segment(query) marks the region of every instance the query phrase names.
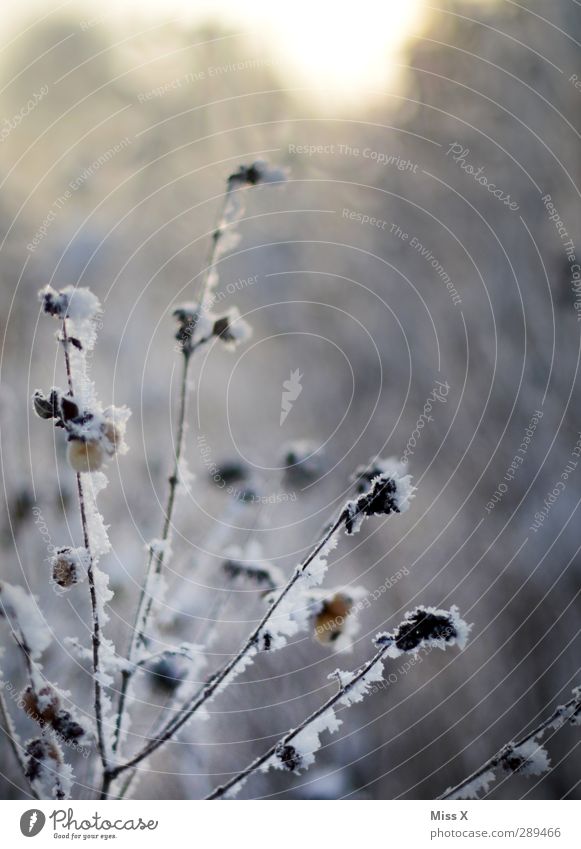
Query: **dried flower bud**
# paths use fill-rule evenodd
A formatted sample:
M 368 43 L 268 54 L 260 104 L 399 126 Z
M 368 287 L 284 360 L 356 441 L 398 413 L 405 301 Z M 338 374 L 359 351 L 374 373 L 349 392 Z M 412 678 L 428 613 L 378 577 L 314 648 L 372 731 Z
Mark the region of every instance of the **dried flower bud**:
M 436 609 L 431 607 L 420 606 L 413 611 L 406 613 L 404 621 L 391 633 L 378 634 L 375 641 L 377 646 L 392 644 L 397 652 L 413 652 L 422 647 L 430 646 L 440 648 L 456 644 L 463 650 L 466 643 L 471 627 L 462 620 L 456 607 L 452 606 L 449 611 Z
M 63 547 L 58 549 L 55 554 L 51 559 L 52 573 L 52 579 L 57 586 L 63 589 L 69 589 L 73 586 L 82 581 L 87 570 L 90 558 L 86 548 L 79 548 Z
M 41 725 L 52 724 L 56 716 L 60 706 L 59 695 L 48 685 L 43 687 L 36 693 L 31 686 L 27 687 L 22 695 L 22 700 L 24 708 L 28 716 Z
M 68 742 L 76 741 L 85 735 L 86 731 L 80 723 L 76 721 L 70 712 L 64 708 L 58 711 L 51 724 L 53 728 L 62 739 Z
M 45 313 L 63 319 L 66 317 L 70 301 L 70 292 L 58 292 L 50 286 L 46 286 L 39 294 L 42 306 Z
M 103 465 L 105 458 L 105 452 L 100 440 L 96 439 L 85 440 L 74 438 L 70 440 L 68 450 L 68 462 L 76 473 L 85 473 L 97 471 Z
M 43 769 L 48 765 L 48 761 L 51 760 L 57 763 L 62 763 L 62 758 L 56 745 L 52 742 L 43 738 L 34 738 L 28 741 L 25 748 L 26 770 L 26 777 L 31 781 L 35 781 L 41 777 Z M 49 769 L 54 770 L 54 765 Z
M 410 500 L 414 497 L 415 488 L 411 484 L 411 475 L 403 473 L 403 465 L 395 461 L 379 461 L 380 474 L 373 477 L 369 488 L 362 492 L 357 498 L 347 504 L 345 514 L 345 529 L 348 534 L 357 533 L 364 518 L 375 515 L 387 515 L 404 512 L 408 509 Z M 366 477 L 360 475 L 359 480 L 362 485 Z
M 258 160 L 247 166 L 242 164 L 237 171 L 228 177 L 228 183 L 230 188 L 241 188 L 247 186 L 253 186 L 262 183 L 285 182 L 288 178 L 288 169 L 272 167 L 266 162 L 262 160 Z
M 87 288 L 81 288 L 70 285 L 59 291 L 48 285 L 40 291 L 39 296 L 44 312 L 60 319 L 70 318 L 75 321 L 80 322 L 94 319 L 101 309 L 98 298 Z M 82 348 L 82 344 L 78 338 L 69 339 L 75 347 Z
M 372 458 L 367 465 L 359 465 L 349 480 L 354 481 L 356 490 L 359 494 L 368 491 L 374 479 L 380 476 L 386 472 L 391 461 L 385 461 L 378 458 Z
M 252 332 L 249 324 L 242 319 L 237 308 L 232 308 L 227 314 L 215 319 L 213 325 L 212 334 L 226 344 L 229 348 L 233 348 L 239 343 L 249 338 Z
M 288 771 L 293 772 L 300 770 L 303 760 L 301 755 L 297 749 L 291 744 L 279 744 L 276 749 L 275 756 Z
M 193 338 L 200 316 L 200 308 L 199 304 L 189 303 L 181 305 L 174 309 L 172 313 L 178 324 L 178 328 L 175 334 L 175 339 L 186 349 L 191 348 Z
M 320 610 L 315 619 L 314 635 L 319 642 L 323 644 L 327 644 L 332 643 L 340 637 L 344 630 L 347 618 L 349 615 L 353 606 L 353 599 L 344 593 L 338 592 L 328 599 L 324 601 Z

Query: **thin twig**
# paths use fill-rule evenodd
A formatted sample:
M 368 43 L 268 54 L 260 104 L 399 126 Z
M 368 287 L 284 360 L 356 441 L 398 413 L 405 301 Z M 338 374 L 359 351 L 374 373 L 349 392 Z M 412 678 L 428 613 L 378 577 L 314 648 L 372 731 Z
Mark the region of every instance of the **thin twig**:
M 393 644 L 389 642 L 382 646 L 371 659 L 367 661 L 348 683 L 339 687 L 338 691 L 306 718 L 294 729 L 289 732 L 266 752 L 257 758 L 244 769 L 227 782 L 214 789 L 206 798 L 210 800 L 221 798 L 239 783 L 244 781 L 272 757 L 281 748 L 289 744 L 301 732 L 349 693 L 353 688 L 371 669 L 375 664 L 383 659 Z
M 501 763 L 507 751 L 515 749 L 535 739 L 538 735 L 542 734 L 555 722 L 571 711 L 572 716 L 581 706 L 581 693 L 557 708 L 550 717 L 543 721 L 532 731 L 517 741 L 504 746 L 492 757 L 470 775 L 453 787 L 446 790 L 438 799 L 444 800 L 453 798 L 470 783 L 480 778 L 487 772 L 496 769 Z
M 135 670 L 133 665 L 135 655 L 144 640 L 144 636 L 154 599 L 148 592 L 152 575 L 159 575 L 163 568 L 166 553 L 163 548 L 156 553 L 150 546 L 144 582 L 142 587 L 128 654 L 129 667 L 123 671 L 117 713 L 113 744 L 113 751 L 117 750 L 121 739 L 128 687 Z M 169 481 L 169 490 L 161 539 L 162 543 L 167 541 L 170 533 L 179 475 L 179 466 L 183 448 L 187 402 L 187 380 L 190 357 L 184 350 L 182 378 L 180 384 L 180 404 L 178 416 L 178 427 L 173 469 Z
M 94 705 L 98 748 L 102 764 L 105 771 L 108 767 L 108 762 L 103 725 L 102 695 L 100 661 L 100 638 L 101 632 L 98 609 L 97 596 L 94 575 L 94 561 L 91 551 L 84 492 L 81 473 L 76 473 L 78 496 L 84 545 L 88 555 L 87 574 L 92 614 L 92 656 L 94 691 Z M 74 391 L 68 339 L 65 316 L 63 320 L 63 345 L 67 377 L 70 394 L 74 399 Z
M 213 695 L 222 683 L 255 645 L 261 632 L 297 581 L 301 578 L 305 571 L 345 521 L 347 517 L 347 512 L 343 509 L 331 527 L 306 558 L 295 570 L 289 580 L 236 655 L 217 672 L 210 679 L 192 699 L 179 710 L 178 716 L 170 720 L 154 739 L 149 742 L 142 750 L 125 763 L 113 768 L 110 772 L 115 777 L 127 769 L 135 766 L 155 751 L 172 737 Z
M 114 752 L 118 751 L 123 733 L 123 724 L 127 701 L 127 694 L 130 682 L 135 671 L 133 664 L 136 653 L 144 641 L 147 627 L 153 604 L 153 599 L 149 592 L 151 577 L 160 575 L 163 569 L 165 558 L 165 547 L 170 535 L 178 485 L 180 477 L 180 463 L 184 447 L 185 427 L 188 397 L 188 381 L 189 367 L 194 351 L 207 340 L 200 340 L 195 346 L 191 339 L 189 344 L 184 344 L 182 348 L 183 362 L 179 393 L 180 398 L 176 432 L 175 449 L 172 472 L 169 478 L 169 487 L 161 537 L 162 547 L 155 554 L 152 546 L 149 551 L 144 579 L 140 594 L 127 657 L 128 665 L 122 674 L 112 748 Z M 221 225 L 231 189 L 228 183 L 216 226 L 213 232 L 209 251 L 200 288 L 199 304 L 201 310 L 207 289 L 210 276 L 215 267 L 218 243 L 223 232 Z

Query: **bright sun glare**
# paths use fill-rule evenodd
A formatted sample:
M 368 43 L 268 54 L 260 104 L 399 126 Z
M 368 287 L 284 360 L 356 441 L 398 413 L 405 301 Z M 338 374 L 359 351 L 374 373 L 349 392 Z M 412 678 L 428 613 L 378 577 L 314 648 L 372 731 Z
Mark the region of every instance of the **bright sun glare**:
M 351 0 L 348 4 L 335 0 L 290 0 L 286 3 L 273 0 L 250 0 L 244 3 L 234 0 L 214 0 L 197 4 L 198 8 L 219 13 L 222 20 L 251 31 L 253 37 L 268 41 L 286 76 L 289 85 L 303 86 L 324 97 L 361 98 L 373 91 L 377 92 L 393 78 L 396 63 L 401 60 L 399 52 L 409 36 L 418 28 L 423 0 Z
M 30 0 L 26 7 L 28 19 L 61 12 L 90 13 L 89 18 L 98 19 L 105 25 L 121 21 L 136 31 L 144 18 L 150 26 L 157 20 L 177 20 L 189 25 L 217 21 L 245 35 L 262 55 L 267 50 L 289 88 L 304 88 L 322 102 L 335 103 L 342 100 L 357 102 L 378 94 L 397 79 L 397 64 L 402 61 L 401 49 L 412 34 L 419 31 L 425 0 L 350 0 L 342 3 L 338 0 L 188 0 L 103 0 L 97 5 L 73 0 L 57 3 L 52 0 Z M 18 27 L 24 11 L 17 4 L 5 8 L 1 14 L 6 19 L 11 17 Z

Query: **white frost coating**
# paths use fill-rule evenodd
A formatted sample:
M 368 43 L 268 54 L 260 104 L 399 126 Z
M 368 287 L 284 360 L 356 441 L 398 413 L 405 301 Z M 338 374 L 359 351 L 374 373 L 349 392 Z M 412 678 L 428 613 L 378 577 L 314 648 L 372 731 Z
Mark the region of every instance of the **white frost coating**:
M 27 766 L 27 775 L 40 799 L 69 799 L 74 778 L 72 767 L 64 762 L 62 750 L 56 734 L 52 732 L 42 737 L 26 741 L 24 755 Z
M 93 350 L 96 341 L 97 331 L 95 319 L 101 311 L 100 303 L 96 296 L 87 288 L 80 288 L 66 287 L 62 293 L 69 291 L 70 297 L 67 314 L 68 318 L 68 333 L 79 340 L 84 349 L 77 354 L 82 355 L 88 350 Z
M 146 546 L 146 550 L 150 551 L 155 559 L 164 556 L 164 559 L 169 559 L 172 553 L 171 544 L 169 539 L 163 540 L 159 538 L 153 538 Z
M 115 453 L 122 455 L 126 453 L 129 449 L 125 439 L 127 423 L 131 415 L 131 411 L 129 407 L 125 405 L 120 406 L 110 405 L 103 410 L 103 419 L 102 426 L 104 447 L 107 453 L 111 456 Z M 109 426 L 113 426 L 112 430 Z
M 315 754 L 322 746 L 320 737 L 323 732 L 335 733 L 343 722 L 337 718 L 333 709 L 329 708 L 301 731 L 293 738 L 292 744 L 299 755 L 301 759 L 301 767 L 307 768 L 315 762 Z
M 333 535 L 315 559 L 316 563 L 315 570 L 311 569 L 312 563 L 304 570 L 297 566 L 298 579 L 275 610 L 259 636 L 259 646 L 272 651 L 280 649 L 288 643 L 288 639 L 309 628 L 313 621 L 312 596 L 312 587 L 321 583 L 328 567 L 327 559 L 331 551 L 337 546 L 337 533 Z M 273 593 L 266 598 L 267 603 L 272 605 L 276 602 L 277 594 Z
M 101 627 L 109 621 L 109 616 L 106 611 L 106 607 L 112 599 L 114 595 L 113 591 L 109 587 L 109 576 L 94 563 L 93 566 L 93 575 L 97 600 L 97 613 Z
M 387 651 L 387 656 L 394 659 L 405 653 L 417 654 L 421 649 L 430 648 L 436 648 L 444 650 L 455 645 L 462 651 L 465 647 L 471 630 L 473 626 L 467 623 L 460 617 L 458 607 L 454 605 L 448 610 L 437 609 L 433 607 L 421 605 L 414 610 L 406 613 L 404 623 L 420 611 L 448 620 L 450 627 L 446 634 L 436 637 L 422 637 L 414 648 L 402 649 L 398 648 L 395 641 Z M 384 635 L 377 634 L 376 640 L 380 640 Z
M 394 496 L 394 500 L 400 513 L 406 512 L 409 508 L 410 502 L 415 496 L 416 488 L 412 484 L 412 475 L 405 472 L 406 466 L 393 458 L 380 461 L 382 468 L 382 475 L 388 476 L 394 480 L 396 484 L 396 492 Z
M 234 350 L 238 344 L 248 340 L 252 335 L 252 327 L 245 320 L 240 317 L 240 313 L 237 307 L 232 307 L 223 315 L 216 315 L 208 314 L 208 318 L 213 319 L 213 326 L 215 321 L 223 321 L 227 322 L 227 327 L 220 333 L 218 337 L 228 350 Z
M 102 672 L 101 681 L 106 686 L 110 686 L 113 682 L 115 673 L 125 671 L 132 667 L 125 658 L 117 654 L 116 649 L 113 643 L 110 639 L 101 636 L 100 649 L 100 664 Z M 91 664 L 93 659 L 92 649 L 84 646 L 77 637 L 68 637 L 64 639 L 64 644 L 78 659 Z
M 71 765 L 67 763 L 64 763 L 59 766 L 58 773 L 58 779 L 55 783 L 53 789 L 53 798 L 68 799 L 71 797 L 71 793 L 74 780 L 74 773 Z
M 92 347 L 91 340 L 94 345 L 95 332 L 94 321 L 101 311 L 101 306 L 99 300 L 88 288 L 69 285 L 58 291 L 48 285 L 38 293 L 44 310 L 55 317 L 62 319 L 68 318 L 75 331 L 74 335 L 88 348 Z
M 195 479 L 195 475 L 191 471 L 188 466 L 187 460 L 183 457 L 181 457 L 178 464 L 178 488 L 187 494 L 191 494 L 192 485 Z
M 577 708 L 574 704 L 567 707 L 564 704 L 558 707 L 555 712 L 555 717 L 551 723 L 547 726 L 546 730 L 552 730 L 554 731 L 560 729 L 565 723 L 570 722 L 574 725 L 578 723 L 575 714 Z
M 360 490 L 361 494 L 355 499 L 347 503 L 346 508 L 349 517 L 345 527 L 348 534 L 358 533 L 365 518 L 371 515 L 388 515 L 394 512 L 402 513 L 407 511 L 415 494 L 416 488 L 411 484 L 412 476 L 406 473 L 406 466 L 394 458 L 376 459 L 372 461 L 370 471 L 359 478 L 360 485 L 366 482 L 365 488 Z M 376 490 L 380 491 L 384 485 L 385 497 L 370 501 L 369 496 Z
M 89 536 L 91 554 L 95 563 L 100 557 L 109 552 L 111 547 L 107 532 L 108 528 L 97 506 L 97 498 L 101 491 L 105 489 L 108 483 L 107 477 L 101 471 L 81 474 L 85 501 L 85 507 Z
M 544 747 L 533 738 L 512 749 L 511 756 L 523 761 L 517 770 L 520 775 L 533 776 L 541 775 L 549 769 L 550 765 L 550 759 L 548 754 Z
M 85 287 L 76 287 L 69 285 L 60 290 L 60 295 L 68 298 L 67 317 L 75 322 L 81 322 L 95 319 L 102 310 L 99 300 L 89 288 Z
M 460 616 L 458 607 L 454 605 L 450 607 L 450 612 L 453 626 L 456 631 L 457 637 L 452 641 L 448 641 L 448 645 L 457 645 L 460 650 L 464 649 L 466 645 L 473 626 L 472 624 L 467 624 Z
M 321 747 L 321 735 L 325 732 L 332 734 L 336 732 L 342 724 L 342 720 L 338 719 L 332 707 L 330 707 L 289 740 L 282 743 L 280 751 L 276 753 L 261 765 L 260 771 L 265 773 L 272 769 L 291 771 L 296 774 L 300 774 L 301 770 L 309 768 L 315 761 L 315 754 Z
M 314 587 L 321 584 L 328 568 L 328 559 L 330 554 L 338 545 L 339 533 L 338 529 L 330 538 L 318 554 L 306 568 L 303 572 L 305 582 L 307 587 Z
M 217 695 L 222 692 L 248 667 L 252 664 L 257 653 L 256 647 L 252 646 L 239 660 L 216 688 L 211 698 L 206 701 L 211 701 Z
M 496 779 L 494 771 L 488 770 L 481 775 L 475 778 L 460 788 L 448 798 L 457 800 L 464 799 L 478 799 L 481 793 L 486 794 L 489 790 L 490 786 Z
M 226 254 L 232 251 L 237 247 L 241 240 L 241 234 L 232 229 L 228 229 L 223 231 L 216 248 L 216 259 L 220 258 Z
M 90 377 L 87 364 L 86 353 L 94 348 L 97 336 L 97 329 L 95 319 L 102 309 L 98 300 L 89 289 L 67 287 L 60 293 L 60 297 L 69 297 L 67 328 L 67 337 L 79 340 L 81 347 L 80 351 L 74 344 L 69 344 L 68 348 L 75 386 L 75 399 L 83 409 L 99 408 L 94 384 Z
M 228 225 L 240 219 L 244 212 L 245 207 L 241 192 L 237 192 L 228 196 L 223 215 L 219 225 L 220 230 L 222 230 Z
M 207 276 L 206 285 L 206 293 L 208 294 L 212 292 L 216 287 L 219 281 L 219 276 L 216 270 L 213 267 L 209 272 Z
M 244 786 L 247 783 L 248 777 L 244 777 L 237 781 L 237 783 L 230 788 L 224 794 L 224 799 L 233 799 L 237 797 Z
M 23 587 L 0 581 L 0 616 L 6 616 L 11 626 L 16 632 L 17 639 L 21 633 L 33 659 L 38 659 L 51 642 L 51 637 L 46 623 L 35 598 L 26 592 Z
M 340 704 L 348 707 L 354 704 L 362 701 L 372 688 L 373 684 L 383 680 L 383 662 L 379 659 L 368 671 L 365 675 L 350 688 L 340 700 Z M 339 680 L 345 683 L 349 683 L 357 674 L 340 672 Z
M 250 324 L 240 317 L 240 313 L 237 307 L 233 307 L 228 311 L 229 327 L 229 332 L 233 339 L 227 344 L 232 348 L 238 344 L 251 338 L 253 332 Z
M 550 768 L 550 759 L 546 749 L 533 737 L 517 746 L 510 744 L 500 758 L 499 765 L 506 773 L 514 773 L 530 777 L 542 775 Z M 494 769 L 490 769 L 458 788 L 449 798 L 454 799 L 479 799 L 479 794 L 488 792 L 490 784 L 496 780 Z M 546 729 L 542 729 L 536 737 L 542 736 Z

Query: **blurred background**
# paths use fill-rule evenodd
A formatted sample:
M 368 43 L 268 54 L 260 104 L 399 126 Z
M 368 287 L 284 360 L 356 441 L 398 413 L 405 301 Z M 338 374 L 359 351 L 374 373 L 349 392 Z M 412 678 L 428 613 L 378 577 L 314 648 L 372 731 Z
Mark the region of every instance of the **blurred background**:
M 344 714 L 340 732 L 325 739 L 314 768 L 299 777 L 271 773 L 248 782 L 242 796 L 289 798 L 433 798 L 543 718 L 579 684 L 579 399 L 579 134 L 581 13 L 575 0 L 401 2 L 309 3 L 162 2 L 27 3 L 2 10 L 0 165 L 1 449 L 3 500 L 0 528 L 2 578 L 25 585 L 38 596 L 55 639 L 45 661 L 45 672 L 71 691 L 80 709 L 90 711 L 90 673 L 62 644 L 67 635 L 89 642 L 86 584 L 59 598 L 48 582 L 47 544 L 80 544 L 80 527 L 64 438 L 31 413 L 31 392 L 65 383 L 53 322 L 39 315 L 38 289 L 45 284 L 90 286 L 104 304 L 103 324 L 90 368 L 104 402 L 130 405 L 129 453 L 108 467 L 109 486 L 100 499 L 114 549 L 102 562 L 115 592 L 107 633 L 124 649 L 143 572 L 145 542 L 159 534 L 170 464 L 178 362 L 171 313 L 176 303 L 193 298 L 228 174 L 258 158 L 291 169 L 287 185 L 247 190 L 239 245 L 220 261 L 220 292 L 253 325 L 253 339 L 233 353 L 213 344 L 194 362 L 186 460 L 195 478 L 177 509 L 168 595 L 158 615 L 160 633 L 169 646 L 184 639 L 207 644 L 208 673 L 231 655 L 265 608 L 259 587 L 229 581 L 222 567 L 226 546 L 259 541 L 263 556 L 288 574 L 352 490 L 352 471 L 375 456 L 405 456 L 419 491 L 410 511 L 400 517 L 366 524 L 360 536 L 342 540 L 325 583 L 385 590 L 360 615 L 352 654 L 339 657 L 307 635 L 258 662 L 211 706 L 209 722 L 194 724 L 143 768 L 132 794 L 138 798 L 198 798 L 261 752 L 333 692 L 327 675 L 337 667 L 354 668 L 369 656 L 376 631 L 393 628 L 415 604 L 457 605 L 474 630 L 465 652 L 431 652 L 408 669 L 395 662 L 389 685 Z M 581 797 L 577 729 L 565 728 L 548 742 L 553 768 L 541 778 L 500 780 L 490 790 L 496 799 Z M 171 694 L 171 679 L 143 674 L 130 744 L 137 745 Z M 4 678 L 22 687 L 25 677 L 5 623 L 1 622 Z M 20 797 L 22 782 L 2 735 L 2 797 Z M 302 391 L 280 425 L 283 383 L 299 369 Z M 91 795 L 91 762 L 78 757 L 76 797 Z M 211 462 L 228 472 L 233 494 L 212 485 Z M 443 398 L 416 427 L 434 390 Z M 34 728 L 14 714 L 24 738 Z

